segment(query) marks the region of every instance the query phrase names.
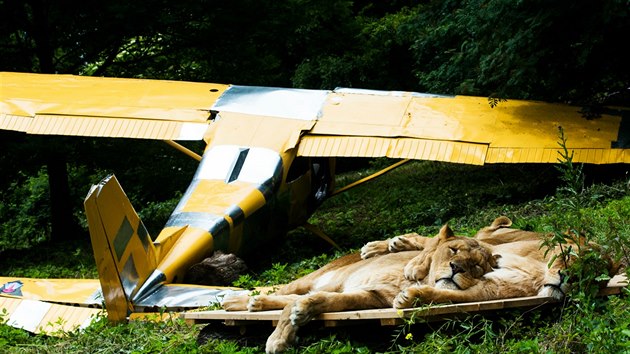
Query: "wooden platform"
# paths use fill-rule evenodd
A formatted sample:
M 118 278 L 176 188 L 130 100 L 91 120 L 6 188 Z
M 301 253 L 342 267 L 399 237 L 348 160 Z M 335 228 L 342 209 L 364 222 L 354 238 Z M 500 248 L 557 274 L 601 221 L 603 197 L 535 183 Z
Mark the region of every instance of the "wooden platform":
M 352 324 L 358 321 L 376 321 L 385 326 L 402 324 L 403 320 L 413 317 L 429 321 L 455 317 L 463 315 L 508 309 L 520 308 L 527 309 L 557 302 L 554 298 L 538 296 L 526 297 L 456 304 L 443 304 L 427 305 L 422 307 L 396 310 L 392 308 L 324 313 L 316 317 L 315 321 L 323 321 L 324 326 L 333 327 L 345 324 Z M 226 325 L 237 326 L 245 325 L 260 321 L 267 321 L 275 326 L 279 318 L 281 310 L 255 312 L 214 310 L 210 311 L 184 312 L 180 316 L 191 323 L 206 323 L 216 321 L 223 321 Z M 617 276 L 610 280 L 607 287 L 602 290 L 601 295 L 612 295 L 621 293 L 621 287 L 628 286 L 625 276 Z

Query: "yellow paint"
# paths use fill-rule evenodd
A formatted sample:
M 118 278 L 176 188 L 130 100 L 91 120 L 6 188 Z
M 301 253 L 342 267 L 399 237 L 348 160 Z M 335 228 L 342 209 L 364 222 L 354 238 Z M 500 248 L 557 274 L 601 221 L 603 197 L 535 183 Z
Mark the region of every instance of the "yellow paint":
M 299 120 L 242 114 L 228 112 L 220 113 L 220 119 L 212 125 L 205 139 L 210 143 L 209 147 L 215 145 L 230 145 L 253 146 L 267 148 L 282 153 L 296 146 L 303 131 L 307 131 L 314 125 L 315 121 L 305 120 Z
M 164 80 L 130 79 L 48 74 L 36 74 L 1 72 L 0 77 L 2 88 L 0 99 L 2 112 L 7 114 L 32 117 L 40 114 L 84 116 L 93 117 L 147 118 L 171 121 L 190 121 L 205 122 L 208 117 L 208 110 L 228 85 Z
M 172 140 L 179 139 L 188 140 L 186 132 L 191 129 L 199 130 L 201 137 L 208 125 L 209 109 L 228 86 L 220 84 L 198 83 L 178 81 L 132 79 L 0 72 L 0 80 L 2 87 L 0 94 L 0 129 L 16 130 L 34 134 L 49 134 L 83 136 L 127 137 Z
M 564 128 L 568 150 L 575 150 L 575 161 L 593 163 L 630 163 L 630 153 L 628 149 L 611 149 L 611 143 L 617 139 L 621 118 L 617 116 L 604 114 L 595 119 L 589 120 L 583 117 L 579 107 L 531 101 L 507 100 L 492 109 L 486 98 L 461 96 L 449 97 L 410 97 L 406 95 L 398 97 L 363 94 L 331 94 L 323 109 L 324 115 L 302 139 L 298 154 L 302 156 L 343 156 L 372 157 L 381 156 L 475 164 L 492 163 L 528 163 L 532 162 L 555 163 L 558 157 L 559 125 Z M 372 104 L 380 104 L 382 109 L 376 109 Z
M 200 180 L 197 186 L 182 209 L 183 212 L 200 212 L 214 214 L 222 216 L 230 206 L 240 205 L 245 212 L 256 210 L 265 203 L 264 197 L 254 184 L 237 181 L 229 183 L 217 180 Z
M 192 227 L 185 228 L 182 234 L 172 246 L 165 255 L 164 253 L 156 268 L 164 273 L 166 277 L 166 283 L 177 282 L 181 282 L 185 273 L 192 265 L 201 261 L 205 257 L 209 256 L 213 248 L 213 241 L 212 237 L 207 231 Z
M 211 144 L 225 144 L 266 147 L 282 153 L 299 145 L 301 156 L 317 156 L 382 156 L 479 164 L 488 163 L 557 162 L 558 125 L 564 127 L 568 149 L 576 151 L 576 162 L 603 163 L 630 162 L 628 149 L 611 149 L 611 142 L 617 139 L 620 116 L 605 115 L 593 120 L 583 118 L 579 107 L 530 101 L 508 100 L 491 109 L 486 98 L 461 96 L 448 97 L 418 96 L 403 92 L 374 94 L 363 90 L 353 93 L 330 92 L 321 110 L 322 114 L 318 122 L 260 116 L 231 112 L 220 112 L 219 124 L 208 124 L 209 108 L 226 89 L 227 85 L 189 82 L 14 73 L 1 72 L 2 89 L 0 96 L 0 129 L 16 130 L 37 134 L 131 137 L 154 139 L 184 139 L 184 131 L 196 130 L 202 134 L 210 127 L 204 139 Z M 314 149 L 313 144 L 329 144 L 331 135 L 341 146 Z M 413 139 L 408 148 L 401 147 L 400 139 Z M 311 144 L 308 148 L 302 147 L 303 143 Z
M 132 310 L 123 291 L 119 276 L 119 272 L 111 255 L 110 245 L 102 223 L 99 216 L 98 207 L 96 203 L 96 194 L 88 195 L 84 203 L 90 235 L 100 282 L 104 298 L 103 300 L 108 311 L 108 318 L 114 322 L 122 322 L 126 320 L 127 313 Z
M 45 279 L 29 278 L 0 276 L 0 285 L 13 281 L 18 280 L 23 283 L 21 290 L 23 298 L 35 300 L 46 300 L 55 302 L 79 304 L 85 306 L 89 305 L 95 294 L 101 288 L 98 279 Z

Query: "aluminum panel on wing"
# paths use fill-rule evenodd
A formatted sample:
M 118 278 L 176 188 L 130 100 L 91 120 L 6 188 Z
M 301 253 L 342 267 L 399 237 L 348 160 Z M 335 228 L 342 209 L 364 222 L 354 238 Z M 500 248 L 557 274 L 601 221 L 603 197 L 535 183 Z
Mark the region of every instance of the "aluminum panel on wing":
M 166 307 L 167 309 L 176 308 L 185 308 L 183 307 L 195 308 L 223 303 L 223 298 L 227 295 L 240 295 L 250 293 L 245 290 L 234 290 L 226 288 L 216 288 L 200 287 L 180 285 L 165 285 L 158 288 L 151 294 L 135 303 L 135 307 Z
M 232 85 L 219 98 L 215 103 L 211 109 L 220 112 L 230 112 L 263 116 L 267 116 L 305 120 L 316 120 L 320 115 L 321 108 L 328 94 L 328 91 L 320 90 L 290 89 L 282 88 Z
M 369 89 L 351 88 L 339 87 L 334 90 L 335 93 L 352 94 L 370 95 L 383 96 L 393 96 L 397 97 L 404 96 L 420 97 L 425 98 L 452 98 L 456 96 L 443 95 L 428 93 L 413 92 L 401 91 L 395 91 L 377 90 Z

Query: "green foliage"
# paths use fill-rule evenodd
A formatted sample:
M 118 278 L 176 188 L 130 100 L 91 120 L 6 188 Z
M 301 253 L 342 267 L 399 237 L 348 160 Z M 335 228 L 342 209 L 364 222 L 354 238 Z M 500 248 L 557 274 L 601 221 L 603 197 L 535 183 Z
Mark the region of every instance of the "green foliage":
M 628 23 L 614 23 L 629 15 L 627 4 L 624 0 L 600 3 L 561 1 L 552 3 L 543 1 L 530 2 L 501 0 L 484 1 L 470 0 L 461 2 L 432 1 L 416 8 L 417 15 L 407 28 L 413 33 L 415 39 L 411 46 L 416 62 L 414 69 L 422 88 L 431 92 L 466 94 L 516 98 L 545 98 L 549 100 L 578 100 L 582 102 L 600 103 L 609 99 L 617 91 L 624 90 L 620 84 L 630 79 L 627 73 L 615 77 L 614 72 L 623 68 L 623 60 L 614 60 L 604 68 L 600 64 L 621 39 L 620 34 L 628 32 Z M 601 81 L 592 81 L 597 76 Z
M 289 350 L 289 353 L 310 353 L 314 354 L 323 353 L 339 354 L 348 353 L 365 354 L 373 352 L 370 349 L 364 346 L 358 346 L 354 343 L 348 340 L 339 339 L 334 335 L 331 336 L 322 340 L 317 340 L 316 342 L 303 346 L 298 349 Z
M 256 287 L 271 286 L 288 283 L 298 278 L 306 275 L 321 267 L 340 256 L 340 252 L 334 255 L 322 254 L 310 258 L 296 259 L 294 263 L 271 263 L 271 268 L 264 270 L 259 274 L 255 275 L 247 274 L 242 275 L 234 282 L 234 286 L 248 289 L 252 289 Z M 272 260 L 277 257 L 287 259 L 281 255 L 269 255 Z
M 559 130 L 560 140 L 558 143 L 561 149 L 559 152 L 558 164 L 556 166 L 557 170 L 561 173 L 560 180 L 566 184 L 558 189 L 559 192 L 565 192 L 575 196 L 582 192 L 584 187 L 584 182 L 583 165 L 577 165 L 573 163 L 573 157 L 574 153 L 573 151 L 569 152 L 566 143 L 567 139 L 564 133 L 564 130 L 560 125 Z
M 45 167 L 34 176 L 22 176 L 15 182 L 11 183 L 7 190 L 0 191 L 0 198 L 4 201 L 0 205 L 0 220 L 4 220 L 0 225 L 0 252 L 7 249 L 22 249 L 31 247 L 47 239 L 50 232 L 48 197 L 48 180 Z
M 555 177 L 551 167 L 531 166 L 488 166 L 480 167 L 431 162 L 411 162 L 382 177 L 350 190 L 325 202 L 323 206 L 312 218 L 310 222 L 321 227 L 325 232 L 343 247 L 355 248 L 370 240 L 381 239 L 404 233 L 415 232 L 426 235 L 434 235 L 442 225 L 451 219 L 471 215 L 477 215 L 478 211 L 495 208 L 504 208 L 537 195 L 541 196 L 555 189 Z M 376 166 L 368 171 L 353 172 L 341 177 L 338 182 L 339 187 L 364 177 L 384 166 Z M 472 233 L 493 220 L 498 215 L 494 214 L 484 219 L 476 220 L 474 225 L 465 225 L 466 231 Z M 358 226 L 362 232 L 355 232 Z M 466 183 L 461 183 L 465 175 Z
M 141 220 L 142 220 L 150 235 L 156 237 L 161 230 L 182 197 L 182 192 L 176 192 L 174 197 L 164 201 L 149 201 L 138 213 Z
M 53 353 L 81 352 L 90 353 L 102 352 L 109 353 L 119 353 L 123 352 L 136 353 L 177 352 L 202 352 L 197 344 L 194 328 L 188 325 L 181 319 L 170 319 L 163 321 L 152 320 L 142 321 L 132 321 L 124 325 L 110 325 L 105 317 L 100 317 L 81 332 L 73 332 L 59 338 L 55 337 L 35 336 L 37 340 L 26 345 L 14 342 L 16 336 L 7 336 L 7 345 L 10 353 L 38 353 L 42 352 Z
M 0 259 L 1 276 L 18 277 L 43 278 L 87 278 L 94 279 L 98 278 L 91 246 L 88 239 L 69 242 L 49 243 L 38 244 L 29 249 L 17 250 L 10 250 L 3 253 Z

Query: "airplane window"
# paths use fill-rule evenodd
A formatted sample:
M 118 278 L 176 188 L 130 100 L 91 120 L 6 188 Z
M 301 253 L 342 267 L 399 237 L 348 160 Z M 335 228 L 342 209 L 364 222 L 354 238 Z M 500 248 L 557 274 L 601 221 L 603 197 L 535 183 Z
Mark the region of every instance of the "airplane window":
M 199 168 L 196 178 L 201 179 L 215 179 L 226 180 L 233 168 L 234 162 L 238 157 L 240 150 L 238 146 L 215 146 L 205 153 L 200 167 Z
M 281 159 L 278 153 L 268 149 L 252 147 L 254 148 L 224 145 L 226 146 L 215 146 L 205 153 L 196 177 L 198 179 L 215 179 L 224 180 L 227 184 L 236 180 L 250 183 L 261 184 L 272 178 L 280 178 L 281 170 Z
M 237 179 L 239 176 L 244 164 L 250 149 L 246 148 L 241 148 L 237 157 L 235 161 L 231 172 L 226 182 L 229 183 Z
M 272 178 L 279 179 L 281 178 L 282 164 L 281 159 L 278 153 L 272 150 L 260 148 L 251 148 L 239 175 L 238 180 L 247 182 L 260 184 Z

